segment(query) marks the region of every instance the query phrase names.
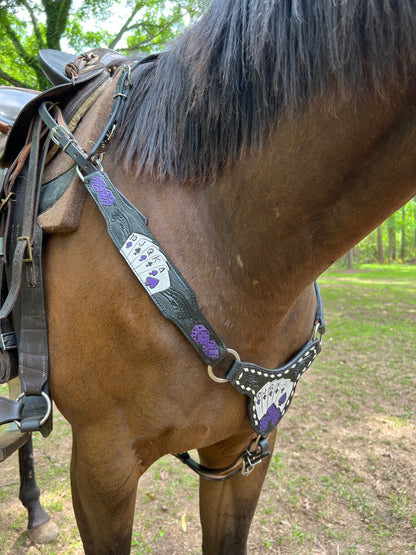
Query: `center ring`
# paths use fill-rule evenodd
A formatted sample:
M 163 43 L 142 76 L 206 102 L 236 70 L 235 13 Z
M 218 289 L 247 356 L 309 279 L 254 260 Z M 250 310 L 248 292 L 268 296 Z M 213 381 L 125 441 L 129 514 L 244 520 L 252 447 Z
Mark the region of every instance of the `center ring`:
M 207 368 L 209 377 L 215 382 L 220 383 L 227 383 L 229 379 L 223 378 L 218 378 L 213 372 L 213 367 L 208 365 Z M 234 350 L 232 349 L 227 349 L 228 353 L 234 356 L 235 360 L 239 362 L 241 361 L 239 354 Z

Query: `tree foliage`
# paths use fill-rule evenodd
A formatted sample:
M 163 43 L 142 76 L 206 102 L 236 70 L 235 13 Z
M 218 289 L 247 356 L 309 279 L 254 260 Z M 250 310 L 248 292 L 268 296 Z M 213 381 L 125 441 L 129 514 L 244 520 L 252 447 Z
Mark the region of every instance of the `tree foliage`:
M 44 48 L 62 49 L 77 53 L 96 47 L 105 46 L 119 51 L 127 55 L 132 55 L 160 50 L 181 31 L 189 20 L 195 18 L 202 10 L 208 0 L 84 0 L 81 4 L 76 0 L 0 0 L 0 40 L 2 47 L 0 51 L 0 84 L 4 84 L 42 90 L 49 87 L 49 83 L 44 76 L 37 61 L 37 51 Z

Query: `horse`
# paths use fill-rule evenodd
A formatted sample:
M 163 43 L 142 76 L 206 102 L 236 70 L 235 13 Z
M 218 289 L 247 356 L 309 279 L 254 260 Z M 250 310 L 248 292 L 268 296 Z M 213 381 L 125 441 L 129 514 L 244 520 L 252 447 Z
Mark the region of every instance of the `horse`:
M 107 177 L 148 221 L 149 228 L 195 294 L 202 314 L 221 337 L 231 358 L 237 357 L 268 369 L 285 366 L 314 334 L 317 310 L 316 280 L 323 271 L 416 194 L 416 6 L 411 0 L 365 1 L 323 0 L 317 3 L 295 0 L 214 0 L 202 16 L 162 54 L 134 67 L 127 77 L 132 86 L 106 146 L 100 148 Z M 247 398 L 228 383 L 225 364 L 207 365 L 180 330 L 162 315 L 116 248 L 94 199 L 86 195 L 76 232 L 47 234 L 44 243 L 44 284 L 50 355 L 50 390 L 57 406 L 72 427 L 71 487 L 74 511 L 86 554 L 129 552 L 138 478 L 161 456 L 197 449 L 203 469 L 230 467 L 256 436 L 246 410 Z M 200 480 L 200 511 L 203 553 L 245 553 L 248 534 L 270 458 L 264 457 L 247 476 L 240 473 L 227 480 Z M 104 90 L 74 132 L 88 153 L 110 114 L 120 71 L 114 72 L 112 85 Z M 274 431 L 265 435 L 271 450 L 275 443 Z

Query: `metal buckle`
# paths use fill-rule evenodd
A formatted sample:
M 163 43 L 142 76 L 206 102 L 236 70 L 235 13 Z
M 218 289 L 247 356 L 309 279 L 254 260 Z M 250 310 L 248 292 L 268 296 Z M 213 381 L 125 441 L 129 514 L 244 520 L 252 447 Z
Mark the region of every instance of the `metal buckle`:
M 23 258 L 23 262 L 31 262 L 33 261 L 33 257 L 32 248 L 30 241 L 30 238 L 26 236 L 22 236 L 17 238 L 17 241 L 25 241 L 27 242 L 27 246 L 29 257 L 27 258 Z
M 74 140 L 70 133 L 67 129 L 61 125 L 57 125 L 50 130 L 50 137 L 53 142 L 57 145 L 61 147 L 64 152 L 68 147 Z M 63 136 L 68 140 L 64 147 L 63 142 Z
M 16 336 L 15 332 L 11 331 L 12 332 L 8 332 L 0 334 L 0 350 L 5 351 L 18 348 L 17 347 L 17 343 Z
M 44 417 L 40 420 L 39 424 L 39 428 L 41 428 L 45 423 L 48 419 L 51 413 L 52 408 L 52 404 L 49 396 L 43 391 L 42 390 L 41 395 L 41 396 L 45 399 L 47 407 L 46 408 L 46 413 Z M 22 399 L 26 396 L 26 392 L 22 392 L 16 399 L 16 401 L 22 403 Z M 14 422 L 19 429 L 20 431 L 21 429 L 21 424 L 19 421 L 15 420 Z
M 250 451 L 253 442 L 248 446 L 244 453 L 242 457 L 242 465 L 241 474 L 246 477 L 253 471 L 255 467 L 262 462 L 263 458 L 272 454 L 269 450 L 269 444 L 267 438 L 261 436 L 257 436 L 255 443 L 254 450 Z
M 5 198 L 0 201 L 0 211 L 3 211 L 4 209 L 7 205 L 9 201 L 15 194 L 14 192 L 10 192 Z
M 320 346 L 322 346 L 323 340 L 323 333 L 320 332 L 319 331 L 321 324 L 320 320 L 317 320 L 315 324 L 314 329 L 312 335 L 312 341 L 315 341 L 317 338 L 319 332 L 319 341 Z

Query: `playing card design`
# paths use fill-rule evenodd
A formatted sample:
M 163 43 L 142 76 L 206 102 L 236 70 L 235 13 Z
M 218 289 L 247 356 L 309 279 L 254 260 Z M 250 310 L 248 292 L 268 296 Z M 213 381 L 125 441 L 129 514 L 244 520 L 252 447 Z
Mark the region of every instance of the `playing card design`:
M 275 427 L 285 412 L 293 396 L 296 383 L 289 379 L 285 379 L 281 378 L 268 383 L 260 389 L 254 399 L 254 408 L 260 423 L 259 426 L 263 433 L 267 429 L 269 421 Z
M 169 288 L 170 284 L 169 271 L 167 264 L 161 266 L 161 265 L 150 268 L 143 272 L 137 275 L 140 281 L 148 291 L 151 295 L 165 290 Z
M 253 429 L 260 435 L 267 435 L 272 432 L 286 412 L 294 395 L 297 384 L 302 375 L 310 366 L 321 349 L 321 340 L 317 338 L 308 342 L 287 364 L 276 369 L 265 369 L 250 363 L 234 362 L 227 373 L 226 377 L 234 388 L 248 396 L 248 415 Z
M 132 233 L 119 251 L 121 253 L 132 270 L 150 295 L 166 290 L 170 287 L 169 267 L 166 258 L 157 245 L 152 242 L 148 237 L 137 233 Z

